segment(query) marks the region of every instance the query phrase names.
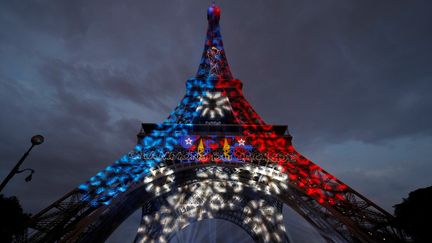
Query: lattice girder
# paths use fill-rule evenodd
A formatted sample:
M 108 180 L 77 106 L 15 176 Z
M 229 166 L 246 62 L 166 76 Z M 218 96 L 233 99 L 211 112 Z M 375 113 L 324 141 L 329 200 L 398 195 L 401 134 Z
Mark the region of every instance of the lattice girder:
M 193 161 L 189 163 L 185 163 L 181 161 L 160 161 L 157 168 L 156 166 L 140 183 L 136 182 L 130 181 L 129 189 L 133 189 L 138 184 L 142 183 L 146 184 L 152 181 L 150 178 L 157 177 L 159 173 L 166 173 L 170 174 L 196 166 L 207 166 L 211 164 L 226 167 L 232 166 L 244 168 L 251 176 L 246 181 L 258 181 L 264 185 L 262 190 L 273 190 L 275 194 L 281 194 L 284 188 L 292 188 L 302 193 L 303 197 L 316 204 L 314 208 L 318 207 L 320 210 L 324 209 L 329 213 L 320 215 L 329 219 L 337 218 L 336 222 L 327 222 L 331 225 L 335 225 L 342 220 L 344 226 L 349 222 L 355 229 L 363 234 L 369 230 L 374 230 L 373 234 L 383 229 L 366 228 L 367 226 L 376 225 L 376 222 L 386 223 L 382 219 L 388 220 L 387 216 L 383 213 L 378 213 L 379 218 L 375 212 L 372 216 L 368 212 L 360 222 L 357 217 L 352 218 L 342 215 L 349 205 L 349 210 L 353 211 L 357 210 L 357 214 L 363 214 L 365 209 L 363 205 L 367 204 L 379 212 L 381 211 L 372 205 L 358 197 L 356 192 L 347 187 L 342 191 L 336 192 L 343 194 L 346 201 L 342 200 L 335 201 L 331 204 L 325 201 L 319 204 L 315 194 L 308 194 L 306 189 L 311 187 L 299 186 L 298 181 L 291 181 L 288 170 L 284 170 L 284 163 L 279 163 L 266 161 L 256 161 L 256 163 L 243 163 L 228 161 L 215 162 L 211 161 L 207 162 Z M 95 211 L 99 211 L 99 208 L 108 207 L 91 201 L 80 211 L 89 214 Z M 93 188 L 91 192 L 87 194 L 80 192 L 82 197 L 81 200 L 85 198 L 92 198 L 97 201 L 98 195 L 89 196 L 93 193 L 97 192 L 98 188 Z M 285 184 L 279 184 L 275 187 L 270 181 L 279 180 L 283 180 L 285 174 Z M 380 233 L 390 239 L 393 235 L 385 231 Z M 326 179 L 323 183 L 329 183 L 328 178 L 332 177 L 326 172 L 321 172 L 327 174 Z M 135 151 L 129 156 L 136 156 Z M 296 163 L 294 160 L 285 163 Z M 334 193 L 334 191 L 323 193 L 325 194 Z M 93 218 L 96 219 L 98 214 L 94 214 Z M 348 235 L 347 231 L 343 231 L 343 234 Z M 125 163 L 120 166 L 125 169 Z M 51 225 L 56 225 L 54 219 Z M 339 181 L 333 182 L 339 185 Z M 356 207 L 357 203 L 362 207 Z M 365 225 L 364 222 L 372 222 Z M 309 211 L 312 206 L 308 205 Z M 86 215 L 82 215 L 82 217 L 89 217 Z M 358 232 L 348 234 L 359 234 Z M 161 187 L 157 190 L 164 190 Z M 287 191 L 287 195 L 292 194 Z M 38 218 L 43 218 L 41 214 Z M 306 201 L 302 204 L 307 205 Z M 35 217 L 34 221 L 39 220 Z M 71 213 L 63 213 L 68 215 Z M 338 226 L 335 226 L 336 231 Z
M 406 240 L 402 234 L 391 226 L 391 215 L 296 151 L 291 142 L 291 137 L 287 131 L 287 126 L 266 125 L 248 102 L 243 95 L 241 81 L 233 78 L 227 62 L 219 27 L 220 9 L 213 4 L 208 11 L 209 25 L 203 54 L 196 77 L 186 81 L 186 95 L 171 115 L 161 124 L 143 124 L 136 147 L 74 190 L 32 218 L 30 225 L 29 242 L 52 242 L 56 241 L 93 242 L 102 241 L 126 218 L 133 212 L 153 199 L 192 183 L 207 180 L 234 181 L 260 193 L 264 193 L 282 203 L 289 205 L 315 227 L 328 242 L 352 241 L 357 240 L 363 242 L 402 242 Z M 214 167 L 228 172 L 221 177 L 217 172 L 203 177 L 198 170 L 210 167 Z
M 175 188 L 174 190 L 161 196 L 150 202 L 150 206 L 143 207 L 143 214 L 141 224 L 139 228 L 135 242 L 168 242 L 179 231 L 191 223 L 205 219 L 213 219 L 215 218 L 227 220 L 241 227 L 257 242 L 287 242 L 284 226 L 282 220 L 282 206 L 279 202 L 268 195 L 262 193 L 259 195 L 250 188 L 244 188 L 241 183 L 229 181 L 225 181 L 205 180 L 206 181 L 193 182 L 184 186 Z M 240 188 L 243 191 L 240 197 L 237 193 Z M 205 168 L 206 169 L 215 169 L 210 167 Z M 256 225 L 258 221 L 261 225 Z

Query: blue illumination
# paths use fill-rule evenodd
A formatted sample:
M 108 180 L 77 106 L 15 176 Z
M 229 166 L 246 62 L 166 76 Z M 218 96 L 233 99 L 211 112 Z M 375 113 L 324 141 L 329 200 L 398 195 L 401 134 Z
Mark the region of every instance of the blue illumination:
M 96 194 L 100 194 L 106 190 L 102 187 L 100 187 L 96 189 Z
M 89 186 L 86 184 L 82 184 L 78 186 L 78 189 L 83 190 L 85 191 L 89 189 Z

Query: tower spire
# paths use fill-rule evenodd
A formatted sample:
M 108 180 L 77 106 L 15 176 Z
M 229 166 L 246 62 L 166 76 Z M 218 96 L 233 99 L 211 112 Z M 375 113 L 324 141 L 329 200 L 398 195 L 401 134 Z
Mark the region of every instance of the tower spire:
M 207 12 L 208 26 L 204 49 L 199 67 L 198 69 L 197 76 L 198 79 L 207 80 L 231 80 L 232 76 L 225 54 L 222 38 L 220 33 L 220 29 L 219 22 L 221 9 L 214 2 L 213 0 L 211 6 L 209 7 Z

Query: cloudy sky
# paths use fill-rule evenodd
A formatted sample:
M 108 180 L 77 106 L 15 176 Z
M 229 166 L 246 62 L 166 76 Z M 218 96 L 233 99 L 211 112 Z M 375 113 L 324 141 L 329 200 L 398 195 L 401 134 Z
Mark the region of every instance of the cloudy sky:
M 413 189 L 432 185 L 432 94 L 432 1 L 362 1 L 220 0 L 222 33 L 229 63 L 234 76 L 243 81 L 245 95 L 261 116 L 270 124 L 288 124 L 294 144 L 300 152 L 384 208 L 389 210 Z M 185 81 L 195 74 L 201 56 L 207 23 L 206 12 L 210 0 L 124 0 L 62 1 L 34 0 L 23 1 L 1 0 L 0 5 L 0 178 L 4 177 L 30 144 L 29 139 L 34 134 L 44 134 L 46 142 L 34 150 L 24 165 L 36 169 L 33 182 L 25 184 L 23 175 L 16 176 L 4 191 L 5 195 L 17 195 L 27 212 L 36 213 L 111 163 L 134 146 L 141 122 L 159 122 L 166 118 L 184 94 Z M 123 227 L 137 228 L 130 223 Z

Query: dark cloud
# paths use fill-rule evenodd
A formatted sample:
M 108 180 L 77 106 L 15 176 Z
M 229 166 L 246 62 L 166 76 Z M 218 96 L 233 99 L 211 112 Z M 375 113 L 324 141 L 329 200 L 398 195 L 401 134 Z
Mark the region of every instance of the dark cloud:
M 431 75 L 428 59 L 432 51 L 430 44 L 432 37 L 430 30 L 432 19 L 423 4 L 414 4 L 406 5 L 401 2 L 381 3 L 364 2 L 355 4 L 351 2 L 318 4 L 298 3 L 293 6 L 291 2 L 279 8 L 254 2 L 255 12 L 245 11 L 231 16 L 243 18 L 249 17 L 251 24 L 244 28 L 224 28 L 224 36 L 236 36 L 236 38 L 224 38 L 230 55 L 236 54 L 242 58 L 230 59 L 235 74 L 245 81 L 246 94 L 267 121 L 278 123 L 289 123 L 295 136 L 298 128 L 302 130 L 301 136 L 310 139 L 320 138 L 337 142 L 349 138 L 371 142 L 384 139 L 417 134 L 431 134 L 431 117 L 427 111 L 432 102 L 428 93 L 432 90 Z M 239 21 L 232 20 L 229 25 L 238 25 Z M 272 14 L 264 15 L 271 8 Z
M 69 100 L 63 99 L 63 95 L 67 99 L 68 94 L 72 94 L 78 95 L 83 98 L 88 97 L 96 97 L 101 100 L 107 99 L 111 99 L 124 102 L 133 102 L 139 105 L 146 106 L 152 109 L 168 112 L 170 108 L 163 102 L 174 93 L 179 88 L 174 86 L 163 76 L 173 75 L 174 70 L 166 66 L 149 71 L 148 73 L 144 73 L 134 65 L 123 68 L 117 68 L 111 65 L 101 67 L 98 65 L 94 66 L 87 64 L 83 65 L 78 63 L 67 63 L 61 60 L 48 60 L 40 70 L 43 79 L 49 87 L 55 88 L 59 100 L 69 106 Z M 84 114 L 92 108 L 87 108 L 82 113 Z M 160 75 L 155 74 L 160 72 Z
M 430 1 L 363 1 L 359 2 L 313 1 L 242 1 L 219 1 L 222 8 L 222 33 L 228 57 L 234 76 L 243 80 L 246 97 L 268 123 L 289 125 L 296 146 L 315 161 L 387 209 L 412 189 L 432 183 L 425 171 L 430 171 L 430 141 L 432 134 L 432 116 L 429 110 L 432 105 L 432 73 L 429 60 L 432 55 L 432 18 Z M 0 6 L 0 130 L 1 177 L 3 178 L 29 144 L 29 136 L 40 133 L 46 136 L 46 143 L 36 148 L 25 163 L 37 170 L 32 184 L 23 184 L 22 178 L 15 177 L 5 192 L 19 196 L 27 210 L 35 213 L 99 171 L 125 153 L 135 144 L 141 122 L 159 122 L 166 118 L 184 94 L 184 82 L 195 73 L 202 50 L 206 25 L 206 1 L 46 1 L 1 1 Z

